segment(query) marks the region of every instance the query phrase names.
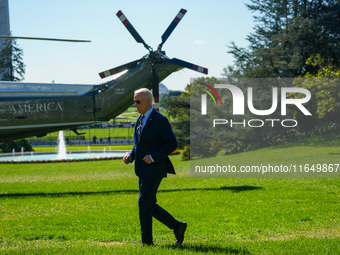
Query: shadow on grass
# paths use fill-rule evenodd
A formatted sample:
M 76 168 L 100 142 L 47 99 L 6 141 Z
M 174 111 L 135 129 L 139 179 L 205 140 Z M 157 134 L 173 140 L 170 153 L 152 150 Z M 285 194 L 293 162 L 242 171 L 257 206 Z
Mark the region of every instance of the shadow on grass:
M 123 194 L 130 194 L 139 193 L 139 190 L 115 190 L 113 191 L 107 191 L 85 192 L 69 192 L 43 193 L 45 192 L 37 193 L 18 193 L 0 194 L 0 198 L 4 198 L 35 197 L 62 197 L 79 196 L 102 195 Z M 224 186 L 219 188 L 193 188 L 181 189 L 159 190 L 158 193 L 169 192 L 193 191 L 213 191 L 228 190 L 236 193 L 244 191 L 250 191 L 255 190 L 262 189 L 262 187 L 250 186 Z
M 219 189 L 226 190 L 231 190 L 233 192 L 238 193 L 236 192 L 248 191 L 262 189 L 262 187 L 252 186 L 233 186 L 229 187 L 226 186 L 222 187 Z
M 217 245 L 197 244 L 185 244 L 181 245 L 169 245 L 165 246 L 166 248 L 173 249 L 174 251 L 178 250 L 194 252 L 201 253 L 205 253 L 210 252 L 208 253 L 225 254 L 250 254 L 250 253 L 247 248 L 241 247 L 224 247 Z

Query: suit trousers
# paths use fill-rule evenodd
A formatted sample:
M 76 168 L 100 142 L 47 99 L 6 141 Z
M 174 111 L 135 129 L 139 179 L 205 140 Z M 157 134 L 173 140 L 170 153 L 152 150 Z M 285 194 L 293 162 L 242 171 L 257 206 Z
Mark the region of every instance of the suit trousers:
M 138 201 L 140 222 L 141 227 L 142 241 L 144 243 L 149 243 L 153 242 L 152 231 L 152 217 L 153 217 L 161 222 L 169 228 L 174 229 L 178 227 L 179 221 L 175 219 L 172 215 L 158 205 L 157 204 L 156 194 L 159 186 L 163 178 L 157 179 L 145 179 L 139 178 L 139 197 Z

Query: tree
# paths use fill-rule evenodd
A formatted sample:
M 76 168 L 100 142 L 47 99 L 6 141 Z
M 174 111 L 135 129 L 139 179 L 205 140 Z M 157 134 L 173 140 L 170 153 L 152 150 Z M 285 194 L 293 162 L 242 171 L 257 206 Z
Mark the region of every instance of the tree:
M 172 97 L 179 96 L 181 96 L 181 93 L 183 92 L 179 91 L 170 91 L 167 93 L 162 95 L 160 99 L 160 107 L 164 108 L 168 108 L 167 107 L 164 103 L 166 100 Z
M 187 145 L 190 144 L 190 102 L 189 98 L 179 97 L 170 97 L 164 101 L 164 103 L 171 113 L 176 113 L 176 115 L 171 116 L 175 116 L 174 120 L 171 124 L 174 132 L 178 141 L 179 147 L 180 148 L 182 148 Z
M 25 151 L 34 151 L 31 145 L 27 140 L 23 139 L 24 140 L 17 141 L 13 141 L 9 143 L 0 144 L 0 152 L 3 153 L 8 153 L 13 151 L 13 148 L 15 152 L 20 152 L 22 147 L 24 150 Z
M 0 76 L 2 81 L 20 81 L 24 79 L 25 70 L 25 66 L 23 62 L 22 63 L 23 57 L 23 51 L 17 44 L 16 40 L 14 39 L 7 39 L 4 44 L 5 46 L 0 52 Z
M 296 78 L 294 79 L 296 86 L 305 88 L 309 90 L 316 100 L 315 105 L 316 110 L 315 111 L 316 115 L 326 123 L 340 123 L 339 117 L 340 111 L 340 71 L 339 67 L 334 66 L 332 59 L 327 59 L 322 58 L 320 54 L 313 54 L 306 62 L 306 64 L 318 68 L 317 73 L 313 74 L 309 72 L 302 77 Z
M 174 116 L 174 121 L 171 125 L 178 141 L 179 147 L 182 148 L 190 144 L 190 94 L 199 95 L 199 91 L 198 86 L 205 87 L 197 82 L 201 82 L 211 84 L 221 83 L 222 82 L 213 77 L 211 78 L 207 77 L 203 78 L 203 77 L 196 80 L 191 84 L 187 85 L 184 92 L 182 92 L 180 96 L 174 96 L 178 94 L 177 92 L 175 95 L 164 100 L 164 103 L 171 112 L 171 116 Z M 203 156 L 211 155 L 211 150 L 214 154 L 216 150 L 212 150 L 210 146 L 211 142 L 210 141 L 208 146 L 201 146 L 207 151 Z
M 243 48 L 237 47 L 235 43 L 231 42 L 229 53 L 233 54 L 235 58 L 235 65 L 224 69 L 225 76 L 230 77 L 261 78 L 267 78 L 288 77 L 292 78 L 306 74 L 308 72 L 313 73 L 318 70 L 313 66 L 306 64 L 306 60 L 314 53 L 320 53 L 325 59 L 332 58 L 336 64 L 340 64 L 340 4 L 338 0 L 251 0 L 252 4 L 247 4 L 248 9 L 259 14 L 258 16 L 253 16 L 256 22 L 255 31 L 246 37 L 250 44 L 248 48 Z

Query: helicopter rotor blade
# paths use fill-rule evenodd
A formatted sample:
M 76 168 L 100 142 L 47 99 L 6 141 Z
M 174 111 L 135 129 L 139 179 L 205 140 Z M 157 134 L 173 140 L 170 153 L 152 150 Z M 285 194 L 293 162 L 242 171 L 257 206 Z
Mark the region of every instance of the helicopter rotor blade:
M 116 15 L 121 21 L 130 33 L 138 43 L 142 43 L 146 49 L 150 51 L 151 49 L 151 47 L 145 43 L 145 42 L 132 25 L 128 20 L 124 14 L 123 15 L 122 11 L 118 11 Z
M 11 36 L 4 36 L 0 35 L 0 38 L 11 39 L 21 39 L 36 40 L 40 40 L 55 41 L 72 42 L 91 42 L 91 40 L 81 40 L 65 39 L 49 38 L 45 38 L 31 37 L 27 37 Z
M 110 76 L 121 72 L 125 70 L 131 69 L 137 66 L 138 62 L 139 62 L 143 59 L 139 59 L 122 65 L 105 71 L 100 73 L 99 74 L 102 79 Z
M 161 38 L 162 40 L 161 44 L 159 44 L 158 49 L 160 51 L 163 45 L 171 34 L 183 17 L 186 14 L 187 10 L 183 9 L 181 9 L 176 16 L 169 26 L 163 34 Z
M 198 72 L 205 74 L 208 74 L 208 69 L 191 63 L 175 58 L 171 59 L 167 59 L 169 62 L 186 68 L 191 69 Z

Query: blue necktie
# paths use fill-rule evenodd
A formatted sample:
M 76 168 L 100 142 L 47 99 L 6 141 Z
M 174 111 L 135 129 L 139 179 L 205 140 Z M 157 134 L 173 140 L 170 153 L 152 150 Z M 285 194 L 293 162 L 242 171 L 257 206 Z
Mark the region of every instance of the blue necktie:
M 146 116 L 142 115 L 139 119 L 136 129 L 136 134 L 137 142 L 139 142 L 141 135 L 143 127 L 143 118 Z

